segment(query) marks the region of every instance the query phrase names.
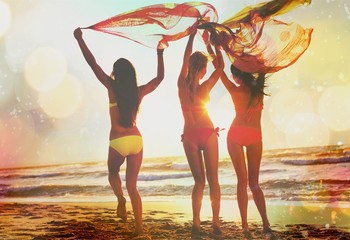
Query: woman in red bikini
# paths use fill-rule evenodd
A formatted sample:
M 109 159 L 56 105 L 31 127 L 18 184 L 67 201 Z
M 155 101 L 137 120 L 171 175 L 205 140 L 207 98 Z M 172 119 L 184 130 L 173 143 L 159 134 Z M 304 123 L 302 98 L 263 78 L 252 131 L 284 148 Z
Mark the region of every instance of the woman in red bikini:
M 259 185 L 259 177 L 260 165 L 262 157 L 262 150 L 261 117 L 263 106 L 263 102 L 265 82 L 265 74 L 255 74 L 244 72 L 231 65 L 231 71 L 235 84 L 228 79 L 227 75 L 224 72 L 221 77 L 223 83 L 230 94 L 235 108 L 236 115 L 231 125 L 227 138 L 227 143 L 228 151 L 232 161 L 237 177 L 237 197 L 242 223 L 242 228 L 245 235 L 250 235 L 247 219 L 247 210 L 248 200 L 247 189 L 248 183 L 252 193 L 254 201 L 261 216 L 263 224 L 263 232 L 268 233 L 272 233 L 269 222 L 267 217 L 265 199 L 264 195 Z M 245 156 L 243 147 L 246 147 L 246 152 L 248 168 L 247 169 Z
M 193 220 L 192 233 L 196 234 L 200 233 L 200 212 L 205 184 L 207 178 L 209 183 L 211 204 L 213 215 L 213 230 L 215 234 L 221 234 L 219 218 L 220 204 L 220 188 L 218 178 L 218 143 L 217 132 L 209 116 L 205 106 L 209 99 L 209 93 L 218 80 L 222 73 L 224 65 L 220 48 L 216 48 L 216 56 L 218 64 L 215 70 L 205 82 L 199 83 L 206 73 L 208 59 L 206 55 L 202 52 L 197 51 L 192 54 L 192 46 L 196 31 L 194 31 L 190 36 L 185 50 L 182 68 L 178 80 L 178 93 L 184 119 L 184 126 L 182 138 L 183 145 L 185 152 L 194 180 L 194 187 L 192 193 L 192 198 Z
M 109 182 L 118 200 L 117 215 L 125 221 L 127 217 L 126 206 L 126 200 L 123 194 L 122 183 L 119 173 L 120 169 L 126 158 L 127 165 L 126 170 L 126 187 L 130 198 L 135 220 L 135 230 L 133 235 L 137 235 L 143 232 L 142 215 L 142 202 L 137 187 L 137 180 L 143 157 L 143 144 L 142 137 L 136 125 L 136 118 L 139 106 L 144 96 L 154 91 L 164 78 L 163 49 L 157 49 L 157 58 L 158 64 L 156 77 L 143 86 L 137 86 L 136 72 L 132 64 L 127 60 L 123 58 L 118 59 L 114 64 L 111 76 L 106 74 L 97 63 L 93 55 L 88 48 L 83 38 L 81 29 L 77 28 L 74 32 L 75 37 L 86 61 L 92 69 L 99 81 L 107 88 L 109 99 L 109 105 L 111 124 L 109 148 L 108 158 Z

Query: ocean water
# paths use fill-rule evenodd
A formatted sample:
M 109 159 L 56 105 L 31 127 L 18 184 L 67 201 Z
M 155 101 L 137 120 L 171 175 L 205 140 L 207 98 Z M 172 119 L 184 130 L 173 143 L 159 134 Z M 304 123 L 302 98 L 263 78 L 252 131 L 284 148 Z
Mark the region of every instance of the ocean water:
M 319 147 L 291 149 L 272 150 L 264 152 L 261 167 L 260 184 L 263 189 L 267 201 L 281 200 L 286 201 L 308 201 L 324 203 L 345 202 L 350 202 L 350 146 L 325 146 Z M 73 164 L 29 167 L 21 168 L 0 169 L 0 202 L 101 202 L 116 201 L 109 183 L 106 162 L 90 162 Z M 185 198 L 190 198 L 193 185 L 193 179 L 185 157 L 145 158 L 138 179 L 138 187 L 143 200 L 154 200 L 158 201 Z M 219 179 L 223 199 L 235 199 L 236 185 L 237 181 L 230 158 L 221 158 L 219 164 Z M 125 165 L 121 171 L 121 178 L 125 179 Z M 205 187 L 205 195 L 209 194 L 208 187 Z M 127 195 L 126 188 L 124 194 Z

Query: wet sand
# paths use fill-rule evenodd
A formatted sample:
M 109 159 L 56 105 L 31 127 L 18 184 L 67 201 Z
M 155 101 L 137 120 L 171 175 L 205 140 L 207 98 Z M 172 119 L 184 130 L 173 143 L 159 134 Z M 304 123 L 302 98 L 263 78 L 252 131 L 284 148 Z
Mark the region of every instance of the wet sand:
M 130 203 L 127 204 L 128 214 L 128 221 L 124 222 L 116 216 L 116 203 L 112 202 L 102 203 L 0 203 L 0 239 L 34 239 L 38 240 L 49 239 L 245 239 L 249 238 L 243 235 L 240 228 L 239 214 L 233 212 L 234 217 L 229 217 L 230 213 L 227 209 L 233 202 L 223 201 L 221 219 L 222 235 L 213 235 L 208 204 L 204 202 L 202 214 L 202 231 L 200 235 L 191 235 L 191 205 L 188 200 L 172 202 L 167 201 L 161 202 L 144 202 L 143 209 L 144 228 L 145 233 L 138 236 L 132 236 L 134 224 Z M 308 216 L 297 207 L 293 207 L 293 213 L 291 213 L 290 206 L 281 205 L 277 206 L 273 205 L 268 208 L 274 234 L 263 234 L 260 221 L 253 216 L 249 221 L 252 234 L 251 239 L 339 239 L 343 240 L 350 239 L 350 230 L 345 221 L 340 227 L 335 224 L 323 224 L 315 220 L 315 210 L 310 211 Z M 328 209 L 324 208 L 322 212 L 326 219 Z M 292 214 L 305 214 L 299 218 L 294 218 Z M 312 219 L 303 224 L 301 219 Z M 330 213 L 334 215 L 334 210 L 329 209 Z

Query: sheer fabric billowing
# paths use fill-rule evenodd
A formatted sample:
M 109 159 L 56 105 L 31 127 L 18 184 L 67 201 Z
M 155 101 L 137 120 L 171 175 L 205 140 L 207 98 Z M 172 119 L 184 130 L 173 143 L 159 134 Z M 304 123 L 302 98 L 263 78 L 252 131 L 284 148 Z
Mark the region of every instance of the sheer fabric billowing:
M 285 23 L 272 18 L 280 14 L 284 14 L 298 6 L 310 4 L 311 0 L 273 0 L 246 7 L 222 23 L 218 23 L 218 17 L 216 9 L 210 4 L 202 2 L 189 2 L 181 4 L 159 4 L 145 7 L 121 14 L 100 22 L 89 27 L 91 29 L 123 37 L 152 48 L 165 48 L 169 46 L 169 42 L 177 40 L 187 36 L 197 28 L 201 31 L 207 30 L 212 34 L 217 34 L 218 43 L 225 51 L 231 62 L 238 68 L 247 72 L 255 72 L 272 73 L 291 65 L 302 55 L 309 46 L 311 40 L 312 28 L 306 29 L 296 23 Z

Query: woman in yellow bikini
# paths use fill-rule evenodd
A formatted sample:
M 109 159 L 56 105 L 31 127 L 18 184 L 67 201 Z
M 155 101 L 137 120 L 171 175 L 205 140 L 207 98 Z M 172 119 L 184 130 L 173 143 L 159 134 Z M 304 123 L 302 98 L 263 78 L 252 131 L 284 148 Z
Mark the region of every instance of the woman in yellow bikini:
M 192 47 L 194 38 L 196 31 L 190 35 L 185 51 L 182 68 L 178 80 L 178 93 L 184 119 L 184 126 L 182 138 L 183 145 L 185 152 L 194 180 L 194 187 L 192 193 L 192 199 L 193 219 L 192 234 L 200 233 L 200 212 L 205 184 L 206 178 L 208 179 L 213 217 L 213 229 L 215 234 L 221 234 L 219 218 L 220 202 L 220 188 L 218 178 L 218 143 L 217 132 L 209 116 L 205 106 L 209 99 L 209 93 L 218 80 L 223 70 L 224 66 L 222 55 L 219 48 L 215 48 L 218 65 L 215 70 L 207 80 L 200 84 L 199 82 L 206 74 L 208 58 L 204 53 L 197 51 L 192 54 Z
M 126 200 L 123 194 L 122 183 L 119 173 L 120 169 L 126 158 L 127 163 L 126 172 L 126 186 L 131 202 L 135 220 L 135 230 L 134 234 L 137 235 L 143 232 L 142 217 L 142 202 L 137 187 L 137 180 L 143 156 L 143 144 L 142 137 L 136 125 L 136 118 L 139 106 L 144 96 L 152 92 L 160 84 L 164 77 L 163 49 L 157 49 L 157 59 L 158 63 L 157 72 L 157 76 L 146 84 L 138 87 L 135 70 L 133 66 L 128 60 L 121 58 L 116 61 L 113 66 L 113 71 L 111 76 L 106 74 L 97 63 L 93 55 L 83 39 L 81 29 L 77 28 L 74 32 L 75 37 L 86 61 L 92 69 L 98 79 L 108 90 L 110 115 L 111 122 L 110 141 L 108 157 L 109 182 L 118 200 L 117 215 L 125 221 L 127 217 L 126 208 Z

